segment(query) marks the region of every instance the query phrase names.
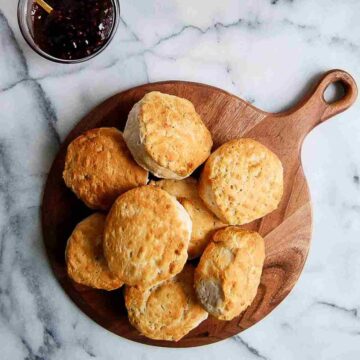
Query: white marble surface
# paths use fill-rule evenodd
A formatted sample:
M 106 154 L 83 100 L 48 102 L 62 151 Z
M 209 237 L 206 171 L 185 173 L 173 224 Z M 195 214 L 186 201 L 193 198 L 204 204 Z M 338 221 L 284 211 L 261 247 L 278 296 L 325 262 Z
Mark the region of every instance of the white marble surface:
M 266 319 L 241 335 L 214 345 L 201 348 L 173 350 L 145 346 L 127 341 L 108 332 L 83 315 L 62 291 L 51 272 L 44 252 L 39 224 L 39 207 L 44 180 L 59 143 L 77 121 L 95 105 L 116 92 L 145 82 L 169 79 L 184 79 L 212 84 L 230 91 L 268 111 L 279 111 L 294 103 L 309 85 L 309 80 L 332 68 L 342 68 L 348 71 L 360 82 L 360 0 L 350 0 L 127 0 L 122 0 L 122 22 L 113 43 L 103 54 L 88 63 L 72 66 L 55 64 L 43 60 L 29 49 L 19 33 L 16 17 L 16 0 L 0 0 L 0 360 L 95 359 L 191 359 L 307 359 L 326 360 L 331 359 L 354 360 L 360 357 L 360 101 L 348 111 L 317 128 L 306 139 L 303 150 L 303 161 L 313 200 L 314 210 L 314 230 L 312 248 L 304 271 L 299 282 L 289 297 Z

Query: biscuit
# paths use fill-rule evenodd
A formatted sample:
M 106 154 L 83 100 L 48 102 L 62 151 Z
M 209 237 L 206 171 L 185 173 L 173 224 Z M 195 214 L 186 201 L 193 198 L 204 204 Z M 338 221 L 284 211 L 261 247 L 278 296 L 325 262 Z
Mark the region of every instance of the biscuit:
M 199 300 L 207 311 L 215 317 L 221 320 L 230 320 L 237 316 L 249 306 L 255 298 L 260 281 L 265 255 L 264 240 L 258 233 L 244 230 L 234 226 L 218 230 L 214 236 L 213 240 L 205 250 L 195 271 L 195 276 L 194 280 L 196 293 Z
M 188 250 L 189 259 L 192 259 L 201 256 L 210 239 L 211 235 L 214 230 L 225 226 L 214 214 L 209 211 L 199 196 L 197 189 L 197 181 L 193 178 L 188 178 L 183 180 L 163 180 L 150 182 L 150 184 L 161 188 L 177 198 L 177 199 L 184 207 L 190 216 L 193 224 L 191 238 Z
M 70 143 L 67 150 L 63 177 L 66 184 L 87 206 L 93 209 L 100 209 L 105 210 L 109 208 L 120 194 L 135 187 L 146 184 L 148 180 L 148 172 L 139 166 L 133 159 L 126 145 L 121 132 L 114 128 L 101 128 L 89 130 Z
M 128 285 L 134 285 L 149 286 L 168 279 L 181 271 L 187 259 L 187 249 L 190 241 L 192 224 L 189 216 L 181 204 L 172 196 L 162 189 L 152 186 L 143 186 L 129 191 L 118 198 L 111 209 L 107 218 L 104 235 L 104 253 L 110 269 Z
M 262 217 L 276 209 L 282 197 L 283 191 L 283 167 L 278 157 L 263 145 L 251 139 L 240 139 L 227 142 L 216 150 L 208 159 L 202 172 L 199 184 L 199 194 L 205 203 L 222 221 L 232 225 L 242 225 Z
M 157 92 L 151 92 L 145 95 L 143 99 L 136 103 L 130 112 L 124 132 L 124 138 L 135 160 L 144 168 L 160 178 L 173 179 L 181 179 L 187 177 L 209 157 L 213 143 L 210 132 L 206 127 L 190 101 L 182 98 Z
M 145 289 L 134 287 L 126 287 L 125 294 L 125 302 L 130 322 L 136 329 L 148 338 L 159 340 L 178 341 L 208 317 L 208 314 L 197 301 L 193 286 L 194 270 L 191 265 L 186 265 L 181 273 L 170 279 L 156 286 Z
M 99 213 L 95 213 L 79 223 L 76 227 L 68 240 L 65 254 L 68 276 L 76 282 L 94 288 L 108 290 L 108 291 L 116 289 L 123 285 L 122 281 L 116 276 L 111 273 L 103 254 L 103 234 L 106 216 Z

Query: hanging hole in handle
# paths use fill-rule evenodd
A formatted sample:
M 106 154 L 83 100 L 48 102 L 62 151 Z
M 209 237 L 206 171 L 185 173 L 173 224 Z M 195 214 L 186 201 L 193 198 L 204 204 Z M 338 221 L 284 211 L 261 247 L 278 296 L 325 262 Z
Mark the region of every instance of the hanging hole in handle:
M 338 80 L 329 84 L 326 88 L 323 94 L 323 98 L 325 102 L 329 105 L 337 102 L 344 98 L 346 94 L 348 87 L 342 80 Z

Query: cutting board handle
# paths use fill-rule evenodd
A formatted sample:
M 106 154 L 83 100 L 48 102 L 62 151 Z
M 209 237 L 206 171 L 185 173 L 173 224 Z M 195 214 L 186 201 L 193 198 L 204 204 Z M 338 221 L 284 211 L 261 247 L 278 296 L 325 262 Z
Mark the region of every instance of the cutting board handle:
M 315 90 L 312 96 L 314 97 L 325 106 L 325 110 L 322 115 L 320 119 L 321 122 L 326 120 L 348 109 L 355 101 L 357 97 L 358 92 L 356 83 L 352 76 L 346 72 L 341 70 L 332 70 L 325 74 L 323 78 L 318 85 Z M 338 83 L 336 82 L 340 82 L 344 88 L 344 96 L 338 100 L 331 103 L 327 102 L 324 97 L 324 94 L 328 86 L 333 83 Z
M 358 92 L 356 83 L 350 74 L 342 70 L 331 70 L 325 74 L 316 86 L 302 102 L 288 112 L 280 114 L 280 116 L 285 116 L 297 122 L 301 118 L 301 126 L 297 126 L 298 135 L 301 139 L 316 126 L 326 120 L 348 109 L 356 100 Z M 336 83 L 340 83 L 344 89 L 344 96 L 333 102 L 328 103 L 324 97 L 325 92 L 329 85 L 330 85 Z M 294 124 L 289 124 L 290 126 L 294 126 Z

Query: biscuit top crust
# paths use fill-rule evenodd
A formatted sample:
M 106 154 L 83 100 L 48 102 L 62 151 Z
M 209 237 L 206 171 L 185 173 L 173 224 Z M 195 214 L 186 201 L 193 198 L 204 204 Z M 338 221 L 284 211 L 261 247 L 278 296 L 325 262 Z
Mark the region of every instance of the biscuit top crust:
M 176 199 L 163 190 L 152 186 L 143 186 L 132 190 L 120 196 L 112 207 L 107 219 L 104 236 L 104 252 L 110 268 L 115 273 L 128 285 L 134 285 L 149 286 L 172 277 L 181 271 L 187 259 L 187 250 L 190 240 L 192 224 L 189 216 L 186 211 Z
M 190 101 L 179 97 L 157 92 L 149 92 L 141 101 L 138 118 L 139 122 L 140 136 L 146 151 L 153 160 L 162 167 L 166 168 L 175 173 L 180 177 L 184 177 L 189 175 L 209 157 L 213 143 L 211 135 Z
M 195 284 L 197 293 L 199 298 L 207 310 L 219 319 L 224 320 L 230 320 L 238 315 L 250 305 L 256 295 L 259 284 L 265 257 L 265 247 L 263 238 L 256 232 L 244 230 L 234 226 L 231 226 L 224 229 L 221 229 L 216 232 L 211 243 L 207 247 L 201 258 L 195 273 Z
M 216 150 L 208 159 L 201 176 L 199 188 L 199 194 L 212 211 L 223 221 L 232 225 L 239 225 L 248 223 L 265 215 L 276 209 L 281 199 L 283 192 L 283 168 L 280 160 L 276 155 L 263 145 L 253 139 L 240 139 L 227 142 Z
M 70 143 L 68 147 L 63 175 L 64 181 L 87 206 L 94 209 L 109 209 L 119 195 L 137 186 L 146 184 L 148 180 L 148 172 L 139 166 L 133 159 L 120 131 L 114 128 L 99 128 L 87 131 Z
M 198 194 L 198 184 L 196 179 L 190 177 L 182 180 L 169 180 L 151 181 L 150 184 L 161 188 L 177 198 L 177 199 L 184 207 L 190 216 L 193 224 L 192 234 L 188 250 L 189 258 L 192 259 L 200 256 L 204 250 L 211 237 L 212 232 L 216 229 L 227 226 L 219 220 L 206 206 Z
M 103 234 L 106 216 L 99 213 L 95 213 L 82 221 L 76 226 L 67 243 L 66 252 L 66 257 L 67 271 L 69 275 L 75 282 L 95 288 L 107 290 L 113 290 L 122 286 L 122 282 L 118 277 L 111 273 L 109 269 L 103 253 Z
M 145 289 L 134 287 L 126 287 L 125 295 L 125 299 L 130 321 L 136 328 L 146 336 L 155 339 L 163 340 L 178 341 L 191 330 L 208 317 L 208 314 L 197 301 L 193 286 L 194 270 L 191 265 L 186 265 L 181 273 L 170 279 L 156 286 Z
M 149 184 L 160 188 L 166 191 L 170 194 L 176 197 L 178 200 L 184 198 L 189 199 L 199 197 L 197 187 L 197 179 L 190 177 L 182 180 L 170 180 L 168 179 L 155 181 L 151 181 Z

